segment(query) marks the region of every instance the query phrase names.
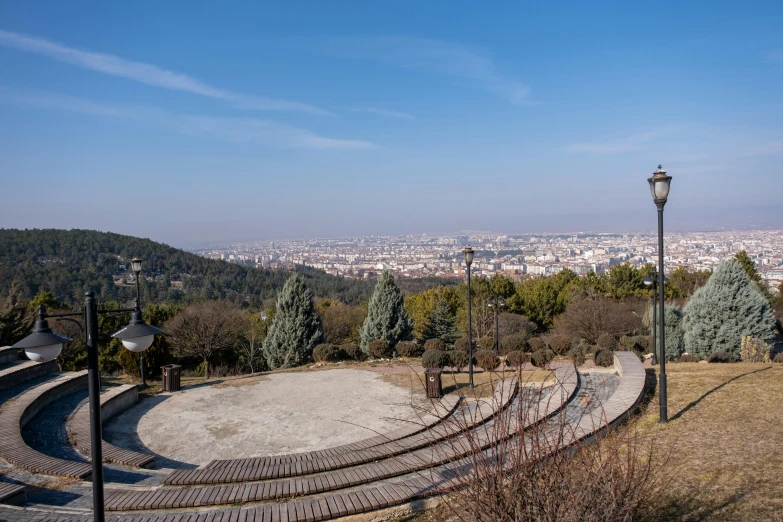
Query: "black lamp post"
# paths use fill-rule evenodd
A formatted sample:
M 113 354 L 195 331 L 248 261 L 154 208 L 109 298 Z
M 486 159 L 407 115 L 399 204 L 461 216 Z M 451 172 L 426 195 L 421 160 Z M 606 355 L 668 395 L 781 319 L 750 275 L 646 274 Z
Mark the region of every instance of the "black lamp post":
M 660 351 L 659 358 L 660 364 L 659 401 L 660 405 L 659 422 L 664 423 L 668 421 L 667 404 L 667 385 L 665 369 L 666 358 L 665 354 L 664 277 L 664 250 L 663 227 L 663 212 L 668 196 L 672 177 L 667 175 L 660 164 L 658 168 L 648 180 L 652 197 L 658 210 L 659 269 L 658 274 L 658 292 L 660 319 L 659 327 L 660 343 Z
M 495 316 L 495 330 L 496 328 L 495 336 L 496 344 L 495 348 L 496 353 L 499 353 L 499 308 L 505 306 L 505 301 L 495 294 L 494 299 L 490 299 L 487 304 L 487 307 L 494 308 Z
M 471 299 L 470 284 L 470 269 L 474 255 L 474 251 L 471 247 L 467 247 L 463 251 L 465 261 L 467 268 L 467 303 L 468 325 L 468 346 L 469 368 L 469 387 L 473 388 L 474 384 L 473 377 L 473 352 L 472 329 Z
M 136 308 L 128 308 L 99 311 L 94 292 L 88 291 L 85 295 L 84 309 L 79 312 L 52 314 L 46 314 L 43 306 L 39 307 L 39 316 L 32 333 L 17 343 L 12 347 L 24 349 L 27 356 L 33 361 L 44 362 L 55 359 L 61 352 L 63 343 L 73 341 L 68 337 L 52 332 L 46 319 L 66 320 L 76 323 L 85 334 L 85 343 L 88 354 L 88 382 L 91 437 L 91 451 L 94 521 L 105 522 L 104 505 L 104 487 L 102 459 L 102 430 L 100 404 L 100 377 L 98 363 L 98 315 L 133 312 L 132 323 L 112 336 L 121 338 L 127 348 L 126 342 L 140 346 L 145 342 L 147 335 L 151 337 L 162 331 L 141 321 L 134 324 L 139 310 L 138 301 Z M 77 321 L 72 317 L 83 317 L 84 327 Z
M 653 291 L 653 305 L 652 312 L 653 310 L 652 327 L 652 337 L 653 351 L 652 364 L 657 365 L 657 349 L 656 334 L 657 320 L 656 297 L 656 291 L 655 272 L 653 276 L 647 275 L 643 281 L 645 286 L 652 287 Z
M 136 295 L 135 304 L 129 325 L 112 335 L 111 337 L 120 338 L 124 347 L 130 351 L 140 353 L 140 373 L 141 383 L 140 385 L 143 389 L 147 387 L 144 370 L 145 363 L 144 356 L 144 351 L 151 345 L 154 340 L 154 335 L 162 333 L 164 331 L 148 324 L 144 321 L 140 305 L 140 275 L 142 267 L 142 261 L 139 257 L 131 260 L 131 268 L 135 275 L 136 285 Z

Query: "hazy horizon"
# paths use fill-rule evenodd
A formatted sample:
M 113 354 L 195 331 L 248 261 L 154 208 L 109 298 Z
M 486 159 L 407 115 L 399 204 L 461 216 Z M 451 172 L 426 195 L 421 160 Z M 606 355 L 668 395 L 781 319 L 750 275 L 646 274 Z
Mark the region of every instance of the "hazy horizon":
M 584 231 L 639 232 L 656 230 L 656 212 L 645 181 L 660 163 L 673 177 L 665 228 L 671 231 L 758 226 L 783 227 L 780 179 L 783 154 L 783 3 L 694 5 L 675 3 L 476 6 L 438 3 L 265 5 L 247 4 L 216 8 L 173 2 L 155 6 L 38 2 L 0 4 L 0 147 L 0 228 L 83 228 L 115 231 L 188 248 L 201 244 L 282 238 L 440 233 L 469 229 L 519 233 Z

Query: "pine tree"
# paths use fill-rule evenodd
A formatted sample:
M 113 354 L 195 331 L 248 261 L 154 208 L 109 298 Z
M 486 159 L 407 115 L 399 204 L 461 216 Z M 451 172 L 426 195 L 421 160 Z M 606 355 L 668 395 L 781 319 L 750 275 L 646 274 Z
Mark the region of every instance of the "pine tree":
M 271 369 L 286 368 L 303 364 L 311 357 L 314 347 L 323 341 L 323 331 L 321 321 L 315 310 L 311 293 L 300 276 L 294 275 L 286 281 L 278 296 L 274 320 L 270 328 L 262 349 L 268 365 Z
M 679 307 L 665 303 L 664 314 L 666 357 L 668 362 L 678 359 L 685 350 L 684 336 L 684 332 L 682 328 L 682 320 L 683 314 Z M 659 354 L 660 346 L 660 310 L 656 310 L 656 318 L 659 324 L 655 326 L 656 342 L 655 351 Z M 645 325 L 650 326 L 652 335 L 653 307 L 649 307 Z
M 12 284 L 5 302 L 0 309 L 0 346 L 12 345 L 26 336 L 32 328 L 35 318 L 35 314 L 31 312 L 26 303 L 22 301 L 21 294 L 21 290 L 18 283 L 15 279 Z
M 761 293 L 766 299 L 771 300 L 772 297 L 769 289 L 756 269 L 754 261 L 750 258 L 745 250 L 742 250 L 733 257 L 742 267 L 751 280 L 757 285 Z
M 360 330 L 360 348 L 364 353 L 369 354 L 369 343 L 376 339 L 386 340 L 390 346 L 395 346 L 399 341 L 406 340 L 410 335 L 413 329 L 413 323 L 404 307 L 404 299 L 390 272 L 384 271 L 375 288 L 369 303 L 367 316 Z
M 770 342 L 774 336 L 775 319 L 770 305 L 738 261 L 731 260 L 723 263 L 717 267 L 705 285 L 696 291 L 684 308 L 685 349 L 690 353 L 705 358 L 716 351 L 727 351 L 739 359 L 741 354 L 741 336 L 751 336 Z
M 436 339 L 442 339 L 448 346 L 453 345 L 454 341 L 460 336 L 456 326 L 456 315 L 452 311 L 447 301 L 441 297 L 436 301 L 436 305 L 431 312 L 429 319 L 423 333 L 423 340 Z

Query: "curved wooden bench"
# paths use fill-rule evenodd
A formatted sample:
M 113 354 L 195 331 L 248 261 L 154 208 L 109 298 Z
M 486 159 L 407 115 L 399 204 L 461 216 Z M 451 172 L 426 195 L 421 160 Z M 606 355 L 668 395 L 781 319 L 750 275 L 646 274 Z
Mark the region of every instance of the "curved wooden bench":
M 80 479 L 87 477 L 91 474 L 91 464 L 64 460 L 45 455 L 31 448 L 24 441 L 21 432 L 22 428 L 44 407 L 54 401 L 79 389 L 87 388 L 87 370 L 83 371 L 63 374 L 53 379 L 28 390 L 0 408 L 0 457 L 15 466 L 34 473 Z
M 0 503 L 12 505 L 20 505 L 26 503 L 26 489 L 23 485 L 8 483 L 0 483 Z
M 230 486 L 208 486 L 184 488 L 163 488 L 145 491 L 119 491 L 110 493 L 106 499 L 106 511 L 122 511 L 185 508 L 236 503 L 267 501 L 320 493 L 374 483 L 387 479 L 427 469 L 463 458 L 478 448 L 465 443 L 452 444 L 441 440 L 438 444 L 388 459 L 318 474 L 311 477 L 294 478 L 256 483 L 247 483 Z M 578 374 L 566 368 L 558 371 L 560 386 L 556 387 L 550 399 L 536 404 L 530 417 L 533 424 L 543 421 L 560 409 L 574 396 L 578 383 Z M 473 441 L 480 441 L 479 451 L 495 442 L 490 433 L 474 427 Z M 512 383 L 504 382 L 505 392 L 513 396 Z
M 58 366 L 55 360 L 44 363 L 40 363 L 27 360 L 25 361 L 16 359 L 12 362 L 5 362 L 6 366 L 0 369 L 0 391 L 6 390 L 25 382 L 47 374 L 53 373 L 58 371 Z
M 349 467 L 390 457 L 419 449 L 451 436 L 455 436 L 463 430 L 477 426 L 487 421 L 510 403 L 514 396 L 515 385 L 511 379 L 506 379 L 498 388 L 490 401 L 481 401 L 475 414 L 468 425 L 455 422 L 434 422 L 432 428 L 417 430 L 414 435 L 379 444 L 375 443 L 376 437 L 372 437 L 373 443 L 363 449 L 347 451 L 328 449 L 312 453 L 321 457 L 299 461 L 273 456 L 225 461 L 224 467 L 211 467 L 188 470 L 176 470 L 164 479 L 164 485 L 188 485 L 223 484 L 292 477 Z
M 101 420 L 103 424 L 118 413 L 138 402 L 138 389 L 136 385 L 127 384 L 107 389 L 101 393 Z M 91 445 L 89 407 L 89 402 L 87 401 L 80 405 L 67 422 L 66 429 L 72 445 L 89 456 L 91 452 Z M 148 468 L 154 465 L 154 456 L 117 447 L 103 440 L 102 445 L 104 462 L 109 462 L 135 468 Z

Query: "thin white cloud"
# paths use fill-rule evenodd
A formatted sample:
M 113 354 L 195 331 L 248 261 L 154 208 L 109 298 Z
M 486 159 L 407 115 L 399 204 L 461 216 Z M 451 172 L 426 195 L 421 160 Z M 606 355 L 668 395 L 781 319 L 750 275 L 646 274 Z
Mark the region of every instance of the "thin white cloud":
M 322 136 L 308 130 L 273 121 L 250 118 L 222 118 L 172 113 L 148 107 L 124 107 L 97 103 L 77 97 L 48 93 L 27 93 L 0 87 L 0 102 L 73 112 L 130 119 L 170 129 L 183 134 L 232 143 L 252 143 L 270 147 L 312 149 L 372 149 L 377 147 L 369 141 L 339 139 Z
M 494 94 L 517 106 L 522 106 L 535 104 L 530 97 L 531 91 L 529 86 L 502 73 L 491 58 L 472 49 L 458 44 L 436 40 L 410 37 L 349 37 L 331 39 L 318 48 L 324 53 L 347 57 L 384 60 L 401 67 L 419 69 L 456 78 Z
M 616 154 L 643 149 L 647 144 L 660 137 L 671 129 L 660 129 L 643 133 L 635 134 L 619 138 L 598 141 L 577 143 L 568 145 L 562 148 L 563 151 L 574 153 L 581 153 L 599 155 Z
M 54 60 L 110 75 L 126 78 L 148 85 L 229 101 L 237 108 L 253 110 L 299 112 L 319 115 L 332 114 L 328 111 L 298 102 L 246 95 L 216 88 L 184 74 L 173 72 L 150 64 L 132 61 L 108 54 L 85 51 L 69 47 L 47 40 L 16 33 L 0 30 L 0 45 L 45 56 Z
M 396 119 L 415 120 L 415 117 L 409 113 L 384 109 L 371 107 L 364 108 L 355 108 L 350 110 L 356 112 L 361 112 L 373 114 L 389 118 Z

